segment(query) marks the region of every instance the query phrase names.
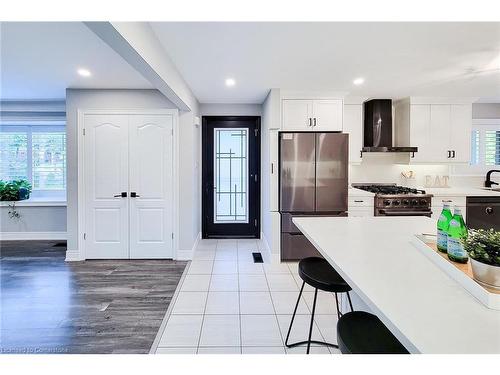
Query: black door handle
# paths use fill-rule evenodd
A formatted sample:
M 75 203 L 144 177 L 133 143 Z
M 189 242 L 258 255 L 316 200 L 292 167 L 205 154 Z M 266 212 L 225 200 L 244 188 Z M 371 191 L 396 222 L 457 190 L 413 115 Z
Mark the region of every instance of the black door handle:
M 113 196 L 115 197 L 119 197 L 126 198 L 127 196 L 127 192 L 122 192 L 119 194 Z
M 131 192 L 130 195 L 131 199 L 132 198 L 140 197 L 140 195 L 139 195 L 135 192 Z

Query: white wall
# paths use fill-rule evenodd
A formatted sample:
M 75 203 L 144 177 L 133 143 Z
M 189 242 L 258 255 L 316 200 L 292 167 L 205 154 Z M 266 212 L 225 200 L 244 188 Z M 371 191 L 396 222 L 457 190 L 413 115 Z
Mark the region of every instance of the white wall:
M 67 216 L 68 250 L 73 251 L 78 250 L 78 237 L 79 233 L 77 203 L 78 196 L 77 177 L 77 109 L 172 109 L 176 106 L 157 90 L 91 90 L 67 89 L 66 94 L 67 126 L 67 187 L 68 207 Z M 199 203 L 199 172 L 196 166 L 199 159 L 199 147 L 194 146 L 200 144 L 199 131 L 193 125 L 194 116 L 198 113 L 198 107 L 192 112 L 181 112 L 179 118 L 179 194 L 180 211 L 179 216 L 179 250 L 191 250 L 198 235 L 200 226 Z
M 8 214 L 9 208 L 8 206 L 0 206 L 0 237 L 6 233 L 13 235 L 14 234 L 19 234 L 18 238 L 23 239 L 23 233 L 29 232 L 30 238 L 36 238 L 36 232 L 41 232 L 45 234 L 49 232 L 55 232 L 57 233 L 66 232 L 66 207 L 35 207 L 17 206 L 16 209 L 22 216 L 18 219 L 15 218 L 11 219 Z
M 500 103 L 474 103 L 472 106 L 472 113 L 473 111 L 472 117 L 475 119 L 500 119 Z
M 201 115 L 212 116 L 228 116 L 232 115 L 245 116 L 262 116 L 262 105 L 258 104 L 235 104 L 205 103 L 200 105 L 200 111 Z

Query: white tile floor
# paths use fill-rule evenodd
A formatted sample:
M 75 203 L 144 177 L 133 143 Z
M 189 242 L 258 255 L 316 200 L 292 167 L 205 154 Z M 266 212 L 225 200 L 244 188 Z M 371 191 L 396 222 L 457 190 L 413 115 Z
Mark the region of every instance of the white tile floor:
M 268 262 L 261 264 L 253 263 L 252 252 L 258 251 L 261 244 L 259 240 L 202 240 L 200 242 L 171 309 L 171 314 L 166 319 L 156 353 L 187 354 L 207 354 L 211 353 L 228 354 L 238 353 L 249 354 L 301 354 L 305 353 L 305 347 L 287 348 L 283 345 L 302 280 L 298 276 L 296 263 L 272 264 Z M 323 341 L 336 342 L 336 325 L 335 300 L 332 294 L 319 292 L 313 339 Z M 291 341 L 303 340 L 307 339 L 313 296 L 312 289 L 306 287 L 291 334 Z M 311 351 L 319 354 L 338 353 L 338 349 L 323 347 L 314 347 Z

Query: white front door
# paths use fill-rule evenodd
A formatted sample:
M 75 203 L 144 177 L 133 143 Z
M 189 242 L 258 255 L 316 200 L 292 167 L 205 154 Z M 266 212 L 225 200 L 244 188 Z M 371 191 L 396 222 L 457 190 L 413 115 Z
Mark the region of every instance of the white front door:
M 173 146 L 172 138 L 173 120 L 172 115 L 130 115 L 129 122 L 130 203 L 130 258 L 169 258 L 173 257 L 172 240 L 172 204 L 173 200 L 172 181 L 172 168 Z
M 128 193 L 129 178 L 128 153 L 128 115 L 98 115 L 88 114 L 84 116 L 85 132 L 84 143 L 85 151 L 85 157 L 84 164 L 85 168 L 86 224 L 85 242 L 86 248 L 86 258 L 95 259 L 129 258 L 129 240 L 128 236 L 129 218 L 129 199 L 121 196 L 122 192 Z
M 173 219 L 173 134 L 174 114 L 85 114 L 84 119 L 85 136 L 84 141 L 85 219 L 85 259 L 108 259 L 173 258 Z

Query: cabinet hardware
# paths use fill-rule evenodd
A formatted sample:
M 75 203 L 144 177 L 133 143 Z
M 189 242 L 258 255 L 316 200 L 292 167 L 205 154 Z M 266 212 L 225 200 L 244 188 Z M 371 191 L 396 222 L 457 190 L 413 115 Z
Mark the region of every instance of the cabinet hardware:
M 113 196 L 115 197 L 119 197 L 126 198 L 127 196 L 127 192 L 122 192 L 119 194 Z
M 317 119 L 315 118 L 312 120 L 314 121 L 314 125 L 312 126 L 316 127 L 316 125 Z
M 354 202 L 359 203 L 365 202 L 362 200 L 354 200 Z
M 309 118 L 309 125 L 311 128 L 312 124 L 312 118 Z
M 271 174 L 274 174 L 274 165 L 275 164 L 271 163 Z
M 131 192 L 130 195 L 130 197 L 134 198 L 139 197 L 141 196 L 139 195 L 135 192 Z
M 448 154 L 447 158 L 451 158 L 451 152 L 449 149 L 447 152 Z
M 455 158 L 455 150 L 452 150 L 452 158 Z

